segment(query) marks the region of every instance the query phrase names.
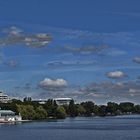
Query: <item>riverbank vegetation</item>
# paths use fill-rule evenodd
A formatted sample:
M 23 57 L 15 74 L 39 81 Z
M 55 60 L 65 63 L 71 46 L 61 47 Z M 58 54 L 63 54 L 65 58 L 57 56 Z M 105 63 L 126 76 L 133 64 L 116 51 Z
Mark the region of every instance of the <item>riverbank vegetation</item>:
M 18 114 L 20 113 L 23 119 L 30 120 L 43 120 L 52 118 L 53 119 L 63 119 L 67 117 L 86 116 L 113 116 L 117 115 L 136 114 L 140 114 L 140 105 L 136 105 L 130 102 L 125 102 L 118 104 L 114 102 L 108 102 L 107 105 L 97 105 L 91 101 L 88 101 L 77 104 L 75 104 L 73 100 L 71 101 L 69 105 L 66 105 L 58 106 L 55 101 L 50 99 L 44 104 L 39 104 L 38 102 L 34 101 L 22 101 L 13 99 L 10 103 L 0 103 L 0 108 L 3 109 L 7 110 L 11 110 L 15 112 Z

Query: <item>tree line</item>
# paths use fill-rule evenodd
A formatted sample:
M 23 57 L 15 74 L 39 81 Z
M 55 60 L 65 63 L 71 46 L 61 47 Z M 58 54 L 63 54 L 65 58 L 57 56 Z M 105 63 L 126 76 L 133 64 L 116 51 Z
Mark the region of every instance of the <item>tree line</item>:
M 140 105 L 136 105 L 133 103 L 129 102 L 125 102 L 118 104 L 114 102 L 108 102 L 107 105 L 96 105 L 94 102 L 90 101 L 82 102 L 78 104 L 75 103 L 74 100 L 71 100 L 69 104 L 70 105 L 60 105 L 62 106 L 57 105 L 56 101 L 51 99 L 47 100 L 45 104 L 39 104 L 38 102 L 34 101 L 23 101 L 14 99 L 9 103 L 0 103 L 0 108 L 3 110 L 11 110 L 18 114 L 20 113 L 23 119 L 30 120 L 37 120 L 54 119 L 63 119 L 67 117 L 87 116 L 111 116 L 129 114 L 140 114 Z

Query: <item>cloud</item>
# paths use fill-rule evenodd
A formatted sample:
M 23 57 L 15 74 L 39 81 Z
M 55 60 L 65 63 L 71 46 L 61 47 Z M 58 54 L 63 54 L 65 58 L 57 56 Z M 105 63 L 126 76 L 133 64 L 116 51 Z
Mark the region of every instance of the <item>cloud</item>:
M 107 81 L 99 83 L 92 83 L 86 86 L 76 87 L 78 86 L 73 87 L 69 87 L 65 88 L 65 90 L 58 90 L 60 89 L 64 89 L 64 86 L 64 85 L 67 86 L 67 84 L 56 84 L 57 82 L 55 81 L 60 81 L 57 79 L 53 80 L 48 78 L 45 78 L 49 80 L 44 80 L 40 82 L 41 86 L 44 81 L 48 84 L 46 84 L 42 87 L 38 89 L 38 93 L 32 95 L 37 98 L 43 97 L 41 98 L 46 98 L 65 97 L 69 97 L 73 98 L 77 100 L 94 100 L 94 101 L 103 103 L 110 101 L 120 102 L 125 101 L 139 101 L 140 97 L 140 83 L 135 82 L 137 81 L 119 82 L 109 82 Z M 45 89 L 45 91 L 43 90 L 41 89 Z M 64 80 L 63 78 L 62 81 Z M 50 81 L 48 82 L 45 81 Z M 65 82 L 67 83 L 66 80 Z
M 67 87 L 68 84 L 66 80 L 62 79 L 57 79 L 53 80 L 55 79 L 45 78 L 44 80 L 39 83 L 39 87 L 44 88 L 42 89 L 56 90 L 61 89 Z
M 23 31 L 23 30 L 15 26 L 12 26 L 8 28 L 5 28 L 1 31 L 4 33 L 8 34 L 10 36 L 19 36 Z
M 86 64 L 86 66 L 95 64 L 97 62 L 95 61 L 50 61 L 52 62 L 48 62 L 48 63 L 44 65 L 47 66 L 51 67 L 55 66 L 59 67 L 60 66 L 85 66 Z
M 92 99 L 92 98 L 97 101 L 102 99 L 107 102 L 111 100 L 116 102 L 132 100 L 133 101 L 139 101 L 140 97 L 140 82 L 135 81 L 119 82 L 114 82 L 116 83 L 106 81 L 105 82 L 97 83 L 93 83 L 79 89 L 81 93 L 82 91 L 83 93 L 83 97 L 85 98 L 87 97 Z
M 109 72 L 105 75 L 109 78 L 115 79 L 119 78 L 122 78 L 126 76 L 126 74 L 124 72 L 120 71 L 112 71 L 114 72 Z
M 127 54 L 127 52 L 125 51 L 114 48 L 111 48 L 110 50 L 106 52 L 107 55 L 117 57 L 118 56 L 122 56 Z
M 96 45 L 85 45 L 83 46 L 79 46 L 81 47 L 75 46 L 77 47 L 72 46 L 68 46 L 58 47 L 53 51 L 60 52 L 68 53 L 77 54 L 81 54 L 85 55 L 94 54 L 100 53 L 105 50 L 109 48 L 109 46 L 107 45 L 98 45 L 100 46 Z
M 135 63 L 140 63 L 140 57 L 134 57 L 133 60 Z
M 129 93 L 140 93 L 140 89 L 136 89 L 130 88 L 129 91 Z
M 107 96 L 107 95 L 99 93 L 92 93 L 92 92 L 87 95 L 94 98 L 103 98 Z
M 4 46 L 11 45 L 21 44 L 26 46 L 38 48 L 40 47 L 44 47 L 48 45 L 52 40 L 52 36 L 48 34 L 44 33 L 36 33 L 32 34 L 28 33 L 24 33 L 22 29 L 21 29 L 17 27 L 14 26 L 4 29 L 4 33 L 6 33 L 6 36 L 2 37 L 0 37 L 0 46 Z

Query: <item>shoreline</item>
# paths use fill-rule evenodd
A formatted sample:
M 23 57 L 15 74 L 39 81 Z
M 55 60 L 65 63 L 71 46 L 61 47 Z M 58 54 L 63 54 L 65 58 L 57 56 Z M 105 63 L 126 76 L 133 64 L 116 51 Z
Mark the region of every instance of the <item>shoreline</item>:
M 19 121 L 0 121 L 0 124 L 2 124 L 5 123 L 3 124 L 10 123 L 18 123 L 27 122 L 31 122 L 33 120 L 21 120 Z
M 60 120 L 65 120 L 69 118 L 108 118 L 109 117 L 110 118 L 117 117 L 115 118 L 120 117 L 126 116 L 126 117 L 130 116 L 128 117 L 132 116 L 137 117 L 135 116 L 140 116 L 140 114 L 125 114 L 123 115 L 114 115 L 110 116 L 112 115 L 108 116 L 83 116 L 71 117 L 67 117 L 63 119 L 49 118 L 50 119 L 36 120 L 28 120 L 14 121 L 0 121 L 0 124 L 14 124 L 19 123 L 34 122 L 48 122 L 52 120 L 52 121 L 57 120 L 55 121 Z

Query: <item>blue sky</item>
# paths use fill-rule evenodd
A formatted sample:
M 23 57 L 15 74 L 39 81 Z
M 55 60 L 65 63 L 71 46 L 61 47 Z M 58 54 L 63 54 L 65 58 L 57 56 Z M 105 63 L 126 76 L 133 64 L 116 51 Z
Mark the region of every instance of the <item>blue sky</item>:
M 105 0 L 70 0 L 72 1 L 64 0 L 57 1 L 55 0 L 26 0 L 22 1 L 16 0 L 6 0 L 4 1 L 0 0 L 0 89 L 8 93 L 8 95 L 21 98 L 25 96 L 32 96 L 32 98 L 43 98 L 66 97 L 71 97 L 78 101 L 88 100 L 92 100 L 97 103 L 105 103 L 109 101 L 114 101 L 118 102 L 125 101 L 130 101 L 138 103 L 140 99 L 140 25 L 140 11 L 139 7 L 140 3 L 138 0 L 133 1 L 131 0 Z

